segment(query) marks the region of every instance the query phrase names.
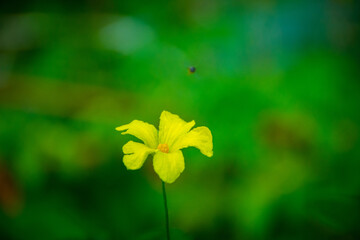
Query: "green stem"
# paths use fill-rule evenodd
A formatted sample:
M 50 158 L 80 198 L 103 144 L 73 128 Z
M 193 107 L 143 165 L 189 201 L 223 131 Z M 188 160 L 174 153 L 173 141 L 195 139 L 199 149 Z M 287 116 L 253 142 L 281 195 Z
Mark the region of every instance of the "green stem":
M 168 212 L 167 201 L 166 194 L 165 185 L 165 184 L 162 180 L 162 187 L 164 202 L 165 211 L 166 225 L 167 236 L 167 240 L 170 240 L 169 222 Z

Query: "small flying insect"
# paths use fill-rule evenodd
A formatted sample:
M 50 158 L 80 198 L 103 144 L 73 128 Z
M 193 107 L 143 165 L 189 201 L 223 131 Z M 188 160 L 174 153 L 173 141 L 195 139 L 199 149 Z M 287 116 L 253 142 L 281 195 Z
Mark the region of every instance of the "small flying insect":
M 195 73 L 196 69 L 194 66 L 190 66 L 189 68 L 188 66 L 188 70 L 189 74 L 191 74 Z

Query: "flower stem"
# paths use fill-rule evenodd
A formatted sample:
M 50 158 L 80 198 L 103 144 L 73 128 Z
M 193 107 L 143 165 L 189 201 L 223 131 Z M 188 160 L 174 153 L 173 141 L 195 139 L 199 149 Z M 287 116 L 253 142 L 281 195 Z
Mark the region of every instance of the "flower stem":
M 165 184 L 162 180 L 162 187 L 164 202 L 165 211 L 166 225 L 167 236 L 167 240 L 170 240 L 169 222 L 168 212 L 167 201 L 166 194 L 165 185 Z

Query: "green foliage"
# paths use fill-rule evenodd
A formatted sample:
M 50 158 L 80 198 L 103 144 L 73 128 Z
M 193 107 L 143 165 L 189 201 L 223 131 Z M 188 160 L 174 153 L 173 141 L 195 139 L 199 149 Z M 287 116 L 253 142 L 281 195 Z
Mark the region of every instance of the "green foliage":
M 160 181 L 153 171 L 151 158 L 140 171 L 127 171 L 122 163 L 122 145 L 133 137 L 120 135 L 114 128 L 137 118 L 158 126 L 158 117 L 162 110 L 170 111 L 189 121 L 196 118 L 197 125 L 210 127 L 214 140 L 214 157 L 209 159 L 192 149 L 184 150 L 186 170 L 175 183 L 167 186 L 169 213 L 173 239 L 360 239 L 359 225 L 360 219 L 360 155 L 359 136 L 360 132 L 359 55 L 358 37 L 355 18 L 359 4 L 352 1 L 239 2 L 235 1 L 158 1 L 143 5 L 135 1 L 110 1 L 70 2 L 54 1 L 44 4 L 40 1 L 22 5 L 15 12 L 9 2 L 0 12 L 0 239 L 159 239 L 165 237 L 165 225 Z M 195 74 L 188 74 L 188 66 L 196 66 Z

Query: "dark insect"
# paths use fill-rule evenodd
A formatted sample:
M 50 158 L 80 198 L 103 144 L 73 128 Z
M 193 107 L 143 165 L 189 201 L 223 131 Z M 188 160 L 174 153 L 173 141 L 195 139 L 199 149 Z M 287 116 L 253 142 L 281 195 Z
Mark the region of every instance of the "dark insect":
M 190 74 L 195 73 L 196 69 L 194 66 L 190 66 L 189 68 L 188 66 L 188 70 Z

